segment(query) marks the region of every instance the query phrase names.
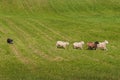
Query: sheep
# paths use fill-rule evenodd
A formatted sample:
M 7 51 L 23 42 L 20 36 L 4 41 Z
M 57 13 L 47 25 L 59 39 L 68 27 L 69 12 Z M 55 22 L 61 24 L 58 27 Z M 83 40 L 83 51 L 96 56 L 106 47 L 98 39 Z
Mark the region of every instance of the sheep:
M 57 41 L 56 46 L 58 48 L 64 48 L 65 49 L 67 45 L 68 47 L 69 43 L 70 42 L 58 41 Z
M 92 50 L 95 49 L 96 51 L 97 45 L 98 44 L 100 43 L 97 41 L 93 42 L 89 42 L 87 43 L 88 49 Z
M 12 44 L 13 44 L 13 40 L 9 38 L 7 39 L 7 43 Z
M 74 42 L 73 44 L 73 48 L 76 49 L 83 49 L 83 47 L 84 41 L 80 41 L 82 42 Z
M 110 43 L 106 40 L 103 42 L 99 42 L 101 43 L 97 44 L 97 46 L 99 49 L 108 50 L 106 47 L 106 44 Z

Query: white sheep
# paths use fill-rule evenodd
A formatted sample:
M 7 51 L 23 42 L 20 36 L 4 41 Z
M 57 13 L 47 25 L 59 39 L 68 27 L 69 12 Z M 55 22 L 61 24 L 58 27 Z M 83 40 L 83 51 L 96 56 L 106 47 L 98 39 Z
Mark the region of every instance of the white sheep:
M 99 42 L 99 44 L 97 44 L 97 48 L 105 50 L 108 50 L 106 46 L 106 44 L 110 43 L 106 40 L 103 42 Z
M 56 46 L 58 48 L 67 48 L 65 47 L 69 45 L 69 42 L 59 41 L 57 41 Z
M 80 41 L 82 42 L 74 42 L 73 44 L 73 48 L 76 49 L 83 49 L 83 47 L 84 41 Z

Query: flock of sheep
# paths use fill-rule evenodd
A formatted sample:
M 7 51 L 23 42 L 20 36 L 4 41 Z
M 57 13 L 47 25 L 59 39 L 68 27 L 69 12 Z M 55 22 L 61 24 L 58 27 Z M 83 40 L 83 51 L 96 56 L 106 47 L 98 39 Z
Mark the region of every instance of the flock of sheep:
M 96 42 L 88 42 L 87 45 L 88 49 L 91 50 L 96 50 L 98 48 L 104 50 L 108 50 L 106 46 L 107 43 L 108 45 L 108 41 L 106 40 L 102 42 L 94 41 Z M 65 49 L 69 44 L 69 42 L 61 41 L 57 41 L 56 46 L 58 48 L 64 48 Z M 74 42 L 73 44 L 73 48 L 76 49 L 83 49 L 83 45 L 85 44 L 84 41 L 79 41 L 81 42 Z M 13 40 L 9 38 L 7 39 L 7 43 L 12 44 L 13 44 Z
M 108 41 L 106 40 L 102 42 L 94 41 L 96 42 L 88 42 L 87 45 L 88 49 L 91 50 L 96 50 L 98 48 L 104 50 L 108 50 L 106 46 L 107 43 L 108 45 Z M 64 48 L 65 49 L 69 44 L 69 42 L 61 41 L 57 41 L 56 43 L 56 47 L 59 48 Z M 76 49 L 83 49 L 83 45 L 85 44 L 84 41 L 79 41 L 81 42 L 74 42 L 73 44 L 73 48 Z

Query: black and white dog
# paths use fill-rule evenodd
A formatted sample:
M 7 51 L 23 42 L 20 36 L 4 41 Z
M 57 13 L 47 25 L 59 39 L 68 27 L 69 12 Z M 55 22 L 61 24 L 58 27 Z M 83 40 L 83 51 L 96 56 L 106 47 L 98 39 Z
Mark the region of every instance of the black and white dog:
M 7 43 L 12 44 L 13 44 L 13 40 L 9 38 L 7 39 Z

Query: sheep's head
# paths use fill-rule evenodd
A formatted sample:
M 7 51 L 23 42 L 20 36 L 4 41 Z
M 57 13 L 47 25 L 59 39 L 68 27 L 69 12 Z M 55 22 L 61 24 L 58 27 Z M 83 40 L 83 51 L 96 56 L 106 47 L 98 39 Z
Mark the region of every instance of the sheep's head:
M 66 42 L 66 45 L 69 45 L 69 42 Z
M 107 40 L 103 41 L 107 44 L 109 43 Z
M 96 44 L 99 44 L 99 42 L 97 41 L 93 42 Z
M 82 44 L 84 44 L 84 41 L 81 41 Z

